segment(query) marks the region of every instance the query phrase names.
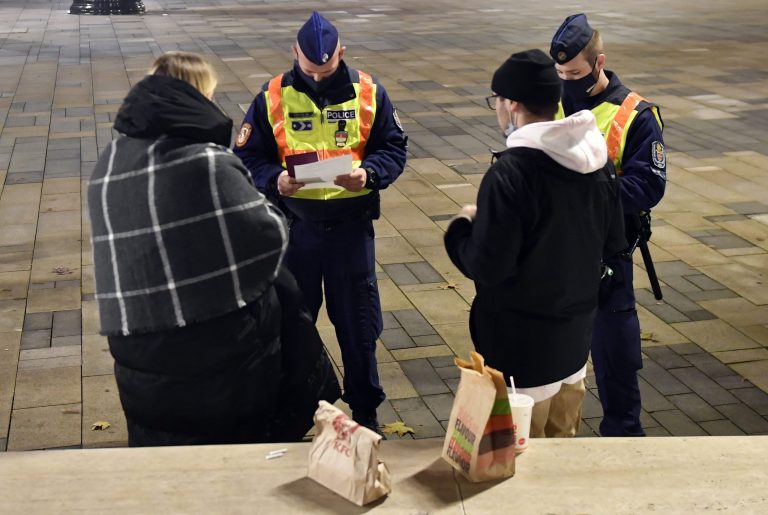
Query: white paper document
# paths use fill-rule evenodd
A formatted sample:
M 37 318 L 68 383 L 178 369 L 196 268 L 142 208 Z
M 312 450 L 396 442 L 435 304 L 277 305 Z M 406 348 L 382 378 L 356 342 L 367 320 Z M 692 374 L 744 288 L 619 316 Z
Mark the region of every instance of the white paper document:
M 336 176 L 348 174 L 352 172 L 352 154 L 347 154 L 338 157 L 305 164 L 297 165 L 294 168 L 295 177 L 297 181 L 305 183 L 304 188 L 340 188 L 333 183 Z

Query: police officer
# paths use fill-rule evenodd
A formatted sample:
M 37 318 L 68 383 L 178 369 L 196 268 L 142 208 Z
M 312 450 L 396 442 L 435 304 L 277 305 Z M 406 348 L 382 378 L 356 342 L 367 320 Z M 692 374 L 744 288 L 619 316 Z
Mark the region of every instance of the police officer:
M 256 186 L 283 209 L 290 221 L 290 238 L 285 260 L 304 294 L 307 304 L 316 321 L 324 289 L 328 315 L 335 328 L 344 364 L 344 399 L 349 405 L 357 422 L 379 432 L 376 409 L 385 397 L 378 375 L 375 353 L 376 341 L 382 330 L 382 316 L 375 272 L 373 220 L 380 215 L 380 190 L 385 188 L 401 174 L 405 166 L 407 140 L 395 110 L 383 87 L 368 74 L 348 67 L 343 60 L 345 47 L 341 46 L 337 30 L 325 17 L 314 11 L 299 31 L 293 49 L 294 67 L 266 83 L 247 111 L 235 144 L 235 152 L 250 170 Z M 316 152 L 321 160 L 351 153 L 354 168 L 325 187 L 308 187 L 288 174 L 286 159 L 308 152 Z
M 609 156 L 618 172 L 628 241 L 633 244 L 638 232 L 640 212 L 647 212 L 659 202 L 664 194 L 666 179 L 665 152 L 662 135 L 663 124 L 658 107 L 623 85 L 616 74 L 605 69 L 606 60 L 600 34 L 589 25 L 586 14 L 568 16 L 552 38 L 550 53 L 563 84 L 562 108 L 566 116 L 583 109 L 591 110 L 607 143 Z M 591 353 L 604 416 L 600 426 L 602 436 L 641 436 L 645 434 L 640 421 L 641 403 L 637 372 L 642 366 L 640 332 L 633 288 L 631 255 L 606 260 L 616 275 L 602 299 L 595 322 Z

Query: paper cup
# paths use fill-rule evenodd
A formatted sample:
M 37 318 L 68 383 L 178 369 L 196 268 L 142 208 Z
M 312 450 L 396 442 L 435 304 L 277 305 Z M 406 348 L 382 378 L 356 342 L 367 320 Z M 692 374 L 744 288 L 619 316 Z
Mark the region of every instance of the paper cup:
M 534 403 L 534 399 L 527 395 L 518 393 L 514 394 L 508 391 L 508 396 L 512 413 L 514 434 L 515 434 L 515 449 L 516 455 L 524 452 L 527 448 L 529 439 L 532 410 Z

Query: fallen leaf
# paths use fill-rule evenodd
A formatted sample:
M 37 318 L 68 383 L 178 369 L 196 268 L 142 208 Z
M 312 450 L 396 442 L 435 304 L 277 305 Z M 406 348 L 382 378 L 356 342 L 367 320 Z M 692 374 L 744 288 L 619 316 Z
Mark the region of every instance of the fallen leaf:
M 450 281 L 447 285 L 439 286 L 440 289 L 445 290 L 452 289 L 456 289 L 459 287 L 454 283 L 450 283 Z
M 80 414 L 80 411 L 78 410 L 64 410 L 63 409 L 62 414 Z
M 73 273 L 73 271 L 69 268 L 61 266 L 52 269 L 52 272 L 58 275 L 69 275 Z
M 94 431 L 101 430 L 105 430 L 107 429 L 112 425 L 108 422 L 104 421 L 98 421 L 92 424 L 91 430 Z
M 398 437 L 402 437 L 408 434 L 415 434 L 415 432 L 412 428 L 407 426 L 401 421 L 397 421 L 395 422 L 382 425 L 382 431 L 387 434 L 392 434 L 397 433 Z
M 650 332 L 641 332 L 641 340 L 646 341 L 650 341 L 657 342 L 660 340 L 655 339 L 655 337 L 654 333 Z

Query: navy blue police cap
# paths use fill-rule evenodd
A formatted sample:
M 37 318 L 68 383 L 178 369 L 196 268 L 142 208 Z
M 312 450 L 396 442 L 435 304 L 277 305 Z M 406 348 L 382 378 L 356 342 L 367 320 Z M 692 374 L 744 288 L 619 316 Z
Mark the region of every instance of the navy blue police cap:
M 550 56 L 559 64 L 563 64 L 571 60 L 575 57 L 584 49 L 591 39 L 594 33 L 594 29 L 590 26 L 584 13 L 580 13 L 574 15 L 568 16 L 556 32 L 552 40 L 550 50 Z
M 303 54 L 312 62 L 318 65 L 323 65 L 333 56 L 336 50 L 339 40 L 338 32 L 331 22 L 314 10 L 306 23 L 302 26 L 298 33 L 297 38 L 298 44 Z

